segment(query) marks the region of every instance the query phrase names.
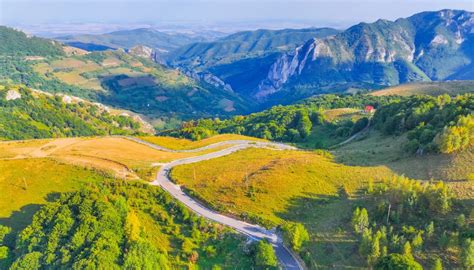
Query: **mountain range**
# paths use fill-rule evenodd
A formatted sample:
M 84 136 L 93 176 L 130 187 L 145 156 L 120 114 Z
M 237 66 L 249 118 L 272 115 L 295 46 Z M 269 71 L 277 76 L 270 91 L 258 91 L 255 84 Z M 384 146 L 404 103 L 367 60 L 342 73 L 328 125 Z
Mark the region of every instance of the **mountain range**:
M 436 12 L 423 12 L 404 19 L 399 19 L 395 21 L 379 20 L 373 23 L 360 23 L 334 36 L 323 38 L 313 38 L 291 52 L 282 54 L 272 65 L 265 78 L 253 92 L 254 96 L 260 99 L 283 98 L 294 98 L 328 92 L 343 91 L 353 87 L 374 88 L 416 81 L 474 79 L 474 35 L 472 29 L 474 22 L 473 12 L 450 10 L 444 10 Z
M 181 117 L 189 118 L 208 115 L 212 113 L 239 114 L 255 111 L 277 104 L 288 104 L 317 94 L 364 91 L 412 82 L 458 80 L 474 80 L 474 12 L 458 10 L 442 10 L 433 12 L 422 12 L 409 17 L 390 21 L 381 19 L 372 23 L 360 23 L 342 31 L 329 28 L 319 28 L 245 31 L 222 37 L 222 33 L 214 32 L 191 34 L 161 32 L 153 28 L 118 31 L 107 34 L 59 37 L 56 41 L 37 38 L 27 38 L 23 33 L 17 32 L 0 31 L 3 41 L 0 47 L 3 54 L 69 58 L 81 58 L 82 63 L 77 66 L 59 67 L 49 64 L 52 72 L 41 75 L 43 81 L 51 84 L 57 78 L 66 89 L 76 89 L 66 92 L 83 97 L 98 94 L 88 90 L 86 81 L 107 92 L 107 96 L 97 99 L 113 106 L 120 100 L 120 106 L 156 117 L 161 114 L 174 115 L 179 109 Z M 134 76 L 133 71 L 143 75 L 143 69 L 130 64 L 135 61 L 144 63 L 145 69 L 159 70 L 154 87 L 139 85 L 122 89 L 117 82 Z M 124 49 L 116 54 L 91 54 L 87 56 L 67 55 L 63 52 L 61 42 L 93 51 L 99 48 Z M 6 64 L 4 77 L 15 78 L 14 83 L 25 83 L 29 86 L 36 87 L 26 76 L 14 77 L 19 66 L 12 67 L 10 62 Z M 186 91 L 180 94 L 173 90 L 177 81 L 186 82 Z M 43 64 L 33 61 L 22 65 L 33 66 L 33 71 Z M 107 67 L 106 58 L 114 59 L 115 67 Z M 97 66 L 92 73 L 89 61 L 96 62 Z M 38 87 L 46 91 L 58 87 Z M 196 93 L 203 93 L 202 98 L 194 98 Z M 153 66 L 149 60 L 160 63 Z M 136 101 L 130 106 L 129 98 Z M 126 72 L 118 67 L 127 68 Z M 192 89 L 203 89 L 197 92 Z

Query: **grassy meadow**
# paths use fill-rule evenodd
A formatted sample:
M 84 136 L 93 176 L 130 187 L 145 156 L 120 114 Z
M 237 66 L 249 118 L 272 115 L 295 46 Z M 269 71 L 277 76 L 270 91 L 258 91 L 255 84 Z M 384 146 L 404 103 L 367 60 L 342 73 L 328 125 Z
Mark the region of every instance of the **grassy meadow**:
M 2 192 L 0 194 L 0 221 L 8 226 L 21 227 L 28 223 L 33 213 L 46 201 L 49 194 L 76 190 L 85 184 L 100 181 L 106 178 L 114 178 L 153 181 L 160 164 L 176 159 L 207 153 L 217 149 L 193 153 L 174 153 L 159 151 L 127 139 L 111 137 L 96 137 L 94 138 L 74 138 L 10 141 L 0 142 L 0 184 Z M 163 139 L 171 146 L 173 141 L 183 142 L 177 139 Z M 221 138 L 209 139 L 210 142 L 222 140 L 225 136 Z

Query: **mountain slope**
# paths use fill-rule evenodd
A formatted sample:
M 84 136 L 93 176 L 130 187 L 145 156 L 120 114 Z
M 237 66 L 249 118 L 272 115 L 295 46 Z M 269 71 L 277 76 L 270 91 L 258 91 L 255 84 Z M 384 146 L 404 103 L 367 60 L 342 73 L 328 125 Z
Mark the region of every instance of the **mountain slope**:
M 25 33 L 18 31 L 12 29 L 4 26 L 0 26 L 0 54 L 16 55 L 31 56 L 45 56 L 60 55 L 64 54 L 61 47 L 59 43 L 55 42 L 54 41 L 36 37 L 28 37 Z
M 251 96 L 251 90 L 257 88 L 259 84 L 266 76 L 270 67 L 282 53 L 293 49 L 297 46 L 302 44 L 310 38 L 317 37 L 326 37 L 338 33 L 337 30 L 329 28 L 309 28 L 307 29 L 260 30 L 239 32 L 217 40 L 213 42 L 204 42 L 194 43 L 180 48 L 170 53 L 167 58 L 167 62 L 171 65 L 179 68 L 208 76 L 215 76 L 228 88 L 245 97 Z
M 183 65 L 197 67 L 201 66 L 206 67 L 233 62 L 242 58 L 247 58 L 273 52 L 290 50 L 295 48 L 298 45 L 313 37 L 323 37 L 336 34 L 339 31 L 329 28 L 311 28 L 307 29 L 295 29 L 273 30 L 262 29 L 254 31 L 247 31 L 239 32 L 217 40 L 213 42 L 203 42 L 193 43 L 173 51 L 168 60 L 174 65 Z
M 394 21 L 379 20 L 372 24 L 364 23 L 358 24 L 335 36 L 321 39 L 316 38 L 297 48 L 291 53 L 287 53 L 278 58 L 271 67 L 266 78 L 254 92 L 254 96 L 261 99 L 272 99 L 280 100 L 284 97 L 294 99 L 317 93 L 332 91 L 344 91 L 351 87 L 376 88 L 381 86 L 392 85 L 414 81 L 456 79 L 457 74 L 463 74 L 462 79 L 470 78 L 474 53 L 473 46 L 474 36 L 471 32 L 474 21 L 474 16 L 472 12 L 453 10 L 444 10 L 436 12 L 425 12 L 414 15 L 408 18 Z

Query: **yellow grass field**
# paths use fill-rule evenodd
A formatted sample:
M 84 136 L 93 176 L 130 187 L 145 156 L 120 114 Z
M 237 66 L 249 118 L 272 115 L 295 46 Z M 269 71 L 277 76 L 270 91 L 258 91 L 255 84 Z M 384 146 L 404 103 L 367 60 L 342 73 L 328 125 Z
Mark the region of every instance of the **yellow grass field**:
M 390 87 L 377 91 L 370 93 L 375 96 L 396 95 L 407 96 L 412 95 L 423 94 L 436 96 L 438 95 L 447 94 L 454 95 L 466 93 L 474 93 L 474 81 L 449 81 L 447 82 L 423 82 L 404 84 L 396 86 Z
M 315 198 L 335 195 L 339 187 L 344 185 L 348 191 L 354 194 L 371 179 L 375 181 L 392 176 L 392 172 L 387 168 L 382 166 L 374 167 L 366 167 L 344 166 L 313 152 L 301 151 L 278 151 L 250 148 L 227 156 L 198 163 L 179 166 L 172 170 L 172 176 L 175 181 L 194 191 L 203 199 L 218 208 L 224 207 L 230 214 L 239 214 L 248 213 L 279 224 L 282 220 L 282 214 L 286 213 L 291 206 L 292 201 L 305 198 Z
M 57 192 L 64 192 L 76 190 L 82 185 L 102 180 L 102 176 L 90 170 L 62 163 L 46 158 L 29 159 L 0 160 L 0 224 L 11 226 L 17 228 L 21 228 L 28 224 L 34 212 L 38 209 L 40 205 L 45 203 L 48 195 Z
M 211 144 L 218 143 L 223 141 L 232 140 L 244 140 L 261 141 L 265 141 L 265 140 L 257 138 L 240 135 L 234 134 L 222 134 L 220 135 L 216 135 L 209 138 L 203 139 L 198 141 L 194 141 L 186 139 L 180 139 L 171 137 L 155 136 L 145 136 L 139 138 L 141 139 L 170 149 L 177 150 L 185 150 L 194 149 L 206 146 Z
M 159 151 L 127 139 L 114 137 L 100 137 L 96 138 L 73 138 L 15 141 L 0 142 L 0 224 L 21 228 L 29 222 L 34 212 L 43 204 L 52 193 L 77 190 L 82 185 L 113 177 L 129 179 L 153 180 L 161 163 L 168 162 L 172 160 L 201 154 L 222 149 L 222 147 L 197 153 L 174 153 Z M 171 143 L 172 139 L 167 142 Z
M 71 138 L 6 142 L 0 142 L 0 159 L 14 159 L 49 158 L 64 163 L 94 169 L 108 174 L 114 177 L 129 179 L 136 179 L 153 180 L 159 164 L 182 158 L 198 155 L 218 150 L 227 147 L 224 146 L 213 149 L 192 153 L 176 153 L 156 150 L 142 144 L 137 143 L 127 139 L 115 137 L 100 137 L 96 138 Z M 183 144 L 183 140 L 164 137 L 159 137 L 170 146 Z M 209 144 L 215 141 L 226 140 L 225 136 L 218 138 L 209 138 Z M 192 145 L 191 141 L 188 142 Z

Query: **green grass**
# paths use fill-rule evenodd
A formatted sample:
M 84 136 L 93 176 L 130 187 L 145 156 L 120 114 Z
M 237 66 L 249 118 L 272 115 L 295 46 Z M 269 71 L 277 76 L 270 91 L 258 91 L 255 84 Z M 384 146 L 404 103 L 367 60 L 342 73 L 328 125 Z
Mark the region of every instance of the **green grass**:
M 336 161 L 351 166 L 386 166 L 396 173 L 414 179 L 439 179 L 448 181 L 452 181 L 453 185 L 465 182 L 473 172 L 474 164 L 474 150 L 472 147 L 462 152 L 451 154 L 426 154 L 421 156 L 408 154 L 403 150 L 403 144 L 407 141 L 406 136 L 385 136 L 376 131 L 371 130 L 368 135 L 348 144 L 336 149 L 333 151 Z M 469 193 L 474 196 L 472 189 L 462 190 Z

